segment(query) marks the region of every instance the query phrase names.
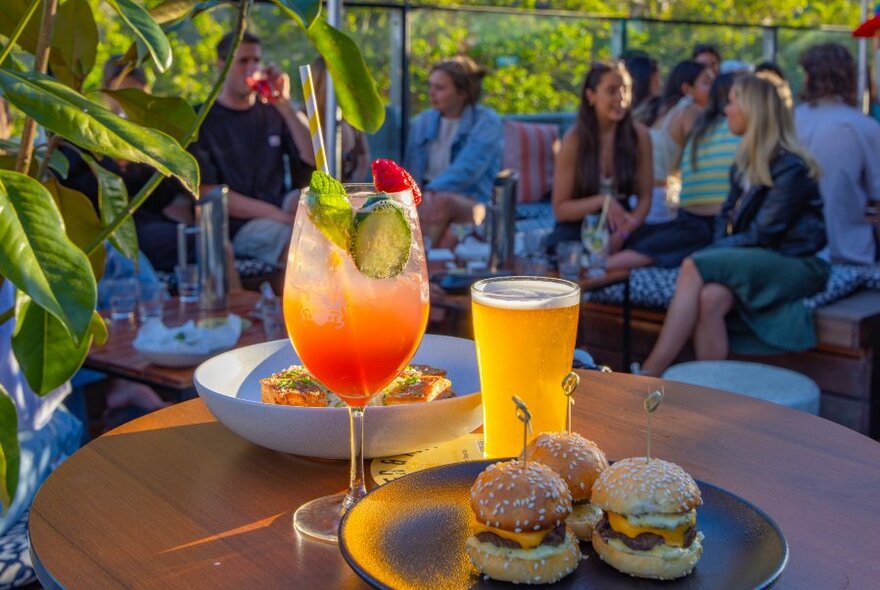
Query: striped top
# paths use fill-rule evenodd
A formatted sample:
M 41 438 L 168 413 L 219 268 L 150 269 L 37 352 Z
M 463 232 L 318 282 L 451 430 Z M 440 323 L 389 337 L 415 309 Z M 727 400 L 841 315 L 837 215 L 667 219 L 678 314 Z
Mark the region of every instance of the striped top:
M 740 142 L 740 137 L 733 135 L 729 130 L 726 118 L 722 117 L 703 137 L 697 149 L 697 161 L 698 167 L 694 169 L 692 159 L 692 138 L 688 140 L 682 155 L 681 172 L 682 183 L 679 203 L 682 208 L 692 205 L 722 204 L 726 198 L 730 189 L 729 172 Z

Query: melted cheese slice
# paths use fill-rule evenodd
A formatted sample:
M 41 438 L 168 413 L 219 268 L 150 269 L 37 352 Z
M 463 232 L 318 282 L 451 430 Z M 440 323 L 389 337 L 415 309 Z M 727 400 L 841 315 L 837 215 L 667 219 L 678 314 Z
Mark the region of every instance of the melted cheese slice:
M 485 525 L 481 523 L 477 522 L 474 528 L 474 534 L 485 532 L 489 532 L 497 535 L 503 538 L 517 542 L 522 548 L 527 549 L 537 547 L 551 531 L 549 530 L 516 533 Z
M 673 529 L 665 529 L 643 526 L 635 526 L 630 524 L 625 516 L 611 512 L 607 513 L 610 526 L 616 531 L 631 538 L 635 538 L 644 533 L 651 533 L 659 536 L 663 538 L 665 543 L 672 546 L 681 547 L 684 545 L 684 537 L 685 533 L 690 526 L 690 523 L 686 522 Z

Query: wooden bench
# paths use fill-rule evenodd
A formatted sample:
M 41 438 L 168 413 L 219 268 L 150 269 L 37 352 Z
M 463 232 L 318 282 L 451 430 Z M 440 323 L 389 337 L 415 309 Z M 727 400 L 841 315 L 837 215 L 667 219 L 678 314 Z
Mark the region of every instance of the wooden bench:
M 839 301 L 817 309 L 816 317 L 819 345 L 809 351 L 765 357 L 731 357 L 785 367 L 803 373 L 816 381 L 822 391 L 820 415 L 874 438 L 880 438 L 880 315 L 880 291 L 860 291 Z M 598 363 L 606 364 L 616 371 L 624 370 L 621 355 L 623 348 L 621 327 L 624 315 L 621 306 L 585 302 L 582 306 L 579 339 L 579 345 L 589 351 Z M 666 311 L 634 308 L 632 312 L 630 348 L 633 360 L 642 361 L 648 355 L 659 333 Z M 683 362 L 694 358 L 693 348 L 688 346 L 675 362 Z

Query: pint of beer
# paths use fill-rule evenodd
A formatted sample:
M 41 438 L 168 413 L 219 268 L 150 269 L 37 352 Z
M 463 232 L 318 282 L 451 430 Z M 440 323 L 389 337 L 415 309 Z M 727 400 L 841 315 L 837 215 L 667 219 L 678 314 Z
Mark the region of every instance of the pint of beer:
M 489 458 L 516 456 L 522 451 L 522 424 L 517 418 L 511 398 L 515 394 L 526 403 L 532 416 L 533 437 L 544 431 L 560 431 L 565 429 L 566 399 L 561 386 L 562 380 L 571 369 L 579 315 L 580 287 L 573 282 L 543 277 L 504 277 L 479 281 L 472 286 L 473 323 L 481 385 L 484 421 L 485 455 Z

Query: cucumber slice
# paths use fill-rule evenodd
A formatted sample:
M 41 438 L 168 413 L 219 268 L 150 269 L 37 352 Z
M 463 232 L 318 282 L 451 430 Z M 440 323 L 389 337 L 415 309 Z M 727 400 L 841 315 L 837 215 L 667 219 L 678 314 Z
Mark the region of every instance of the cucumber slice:
M 392 278 L 401 273 L 409 258 L 412 239 L 412 230 L 403 208 L 392 200 L 381 200 L 357 213 L 354 220 L 353 237 L 351 244 L 351 253 L 356 266 L 364 274 L 372 278 L 381 279 Z

